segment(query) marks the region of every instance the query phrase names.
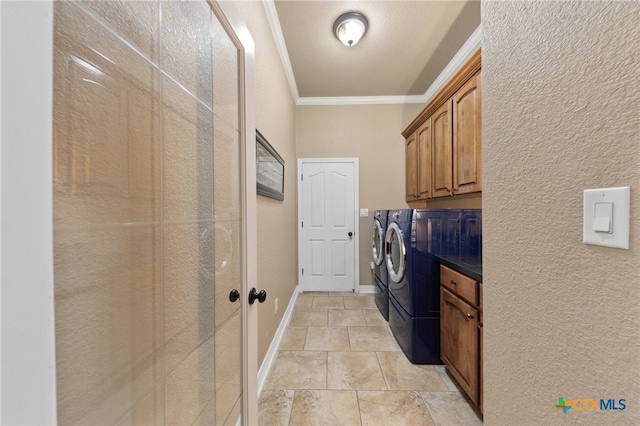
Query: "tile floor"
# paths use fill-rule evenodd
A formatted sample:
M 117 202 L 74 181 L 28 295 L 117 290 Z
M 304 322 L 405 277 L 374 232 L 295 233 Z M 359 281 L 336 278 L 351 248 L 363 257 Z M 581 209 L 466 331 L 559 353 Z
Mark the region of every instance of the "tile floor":
M 335 293 L 299 293 L 290 324 L 282 340 L 276 361 L 271 370 L 259 402 L 259 421 L 261 425 L 277 426 L 320 425 L 481 425 L 482 421 L 441 366 L 411 364 L 398 346 L 387 323 L 379 312 L 371 294 Z

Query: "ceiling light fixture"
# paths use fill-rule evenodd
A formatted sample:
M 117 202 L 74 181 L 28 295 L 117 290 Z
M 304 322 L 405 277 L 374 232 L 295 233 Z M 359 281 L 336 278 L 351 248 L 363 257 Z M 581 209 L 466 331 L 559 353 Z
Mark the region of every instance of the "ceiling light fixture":
M 360 40 L 367 30 L 368 24 L 367 18 L 363 14 L 356 12 L 349 12 L 340 16 L 335 22 L 333 28 L 334 34 L 341 42 L 347 46 L 353 46 Z

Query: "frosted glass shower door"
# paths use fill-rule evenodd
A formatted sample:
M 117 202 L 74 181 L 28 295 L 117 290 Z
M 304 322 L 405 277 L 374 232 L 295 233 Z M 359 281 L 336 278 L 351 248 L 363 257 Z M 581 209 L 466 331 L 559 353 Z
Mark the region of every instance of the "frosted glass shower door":
M 54 253 L 58 420 L 59 424 L 236 424 L 242 413 L 243 397 L 242 326 L 244 296 L 232 303 L 229 299 L 230 290 L 243 288 L 244 246 L 243 161 L 238 43 L 227 33 L 210 4 L 205 1 L 54 2 L 54 136 L 53 157 Z

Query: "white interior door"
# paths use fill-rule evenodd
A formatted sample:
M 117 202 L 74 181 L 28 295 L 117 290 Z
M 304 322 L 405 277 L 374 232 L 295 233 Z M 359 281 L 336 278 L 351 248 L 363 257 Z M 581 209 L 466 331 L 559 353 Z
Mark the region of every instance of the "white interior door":
M 358 208 L 358 194 L 357 187 L 358 159 L 300 159 L 298 164 L 300 173 L 299 190 L 299 278 L 300 286 L 303 291 L 357 291 L 357 281 L 358 244 L 356 237 L 359 233 L 356 215 Z

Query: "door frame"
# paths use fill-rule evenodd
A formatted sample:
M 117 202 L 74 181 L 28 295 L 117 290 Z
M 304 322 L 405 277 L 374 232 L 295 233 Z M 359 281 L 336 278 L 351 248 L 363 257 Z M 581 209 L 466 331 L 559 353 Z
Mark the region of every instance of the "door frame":
M 241 166 L 241 183 L 244 212 L 242 223 L 243 246 L 242 251 L 242 281 L 240 293 L 242 298 L 242 396 L 241 425 L 258 424 L 258 364 L 257 349 L 258 307 L 248 303 L 247 298 L 250 288 L 256 286 L 257 280 L 257 216 L 256 163 L 255 89 L 254 74 L 255 43 L 241 14 L 231 1 L 207 0 L 214 10 L 222 11 L 220 19 L 224 27 L 233 30 L 231 36 L 238 45 L 239 57 L 239 85 L 241 108 L 240 125 L 242 129 L 241 136 L 241 157 L 245 160 Z
M 303 164 L 324 163 L 348 163 L 353 164 L 354 170 L 354 233 L 356 238 L 354 238 L 354 292 L 359 293 L 360 289 L 359 250 L 360 242 L 359 219 L 359 158 L 297 158 L 297 175 L 301 177 Z M 297 225 L 298 257 L 297 261 L 298 277 L 298 288 L 301 289 L 302 273 L 301 266 L 302 228 L 302 190 L 301 179 L 297 179 L 297 203 L 298 207 L 297 220 Z
M 0 82 L 2 89 L 1 109 L 0 156 L 1 180 L 0 200 L 1 208 L 0 233 L 1 325 L 0 332 L 1 357 L 0 372 L 2 393 L 0 399 L 2 424 L 57 424 L 53 267 L 52 174 L 53 19 L 53 1 L 34 2 L 0 2 L 0 36 L 2 40 Z

